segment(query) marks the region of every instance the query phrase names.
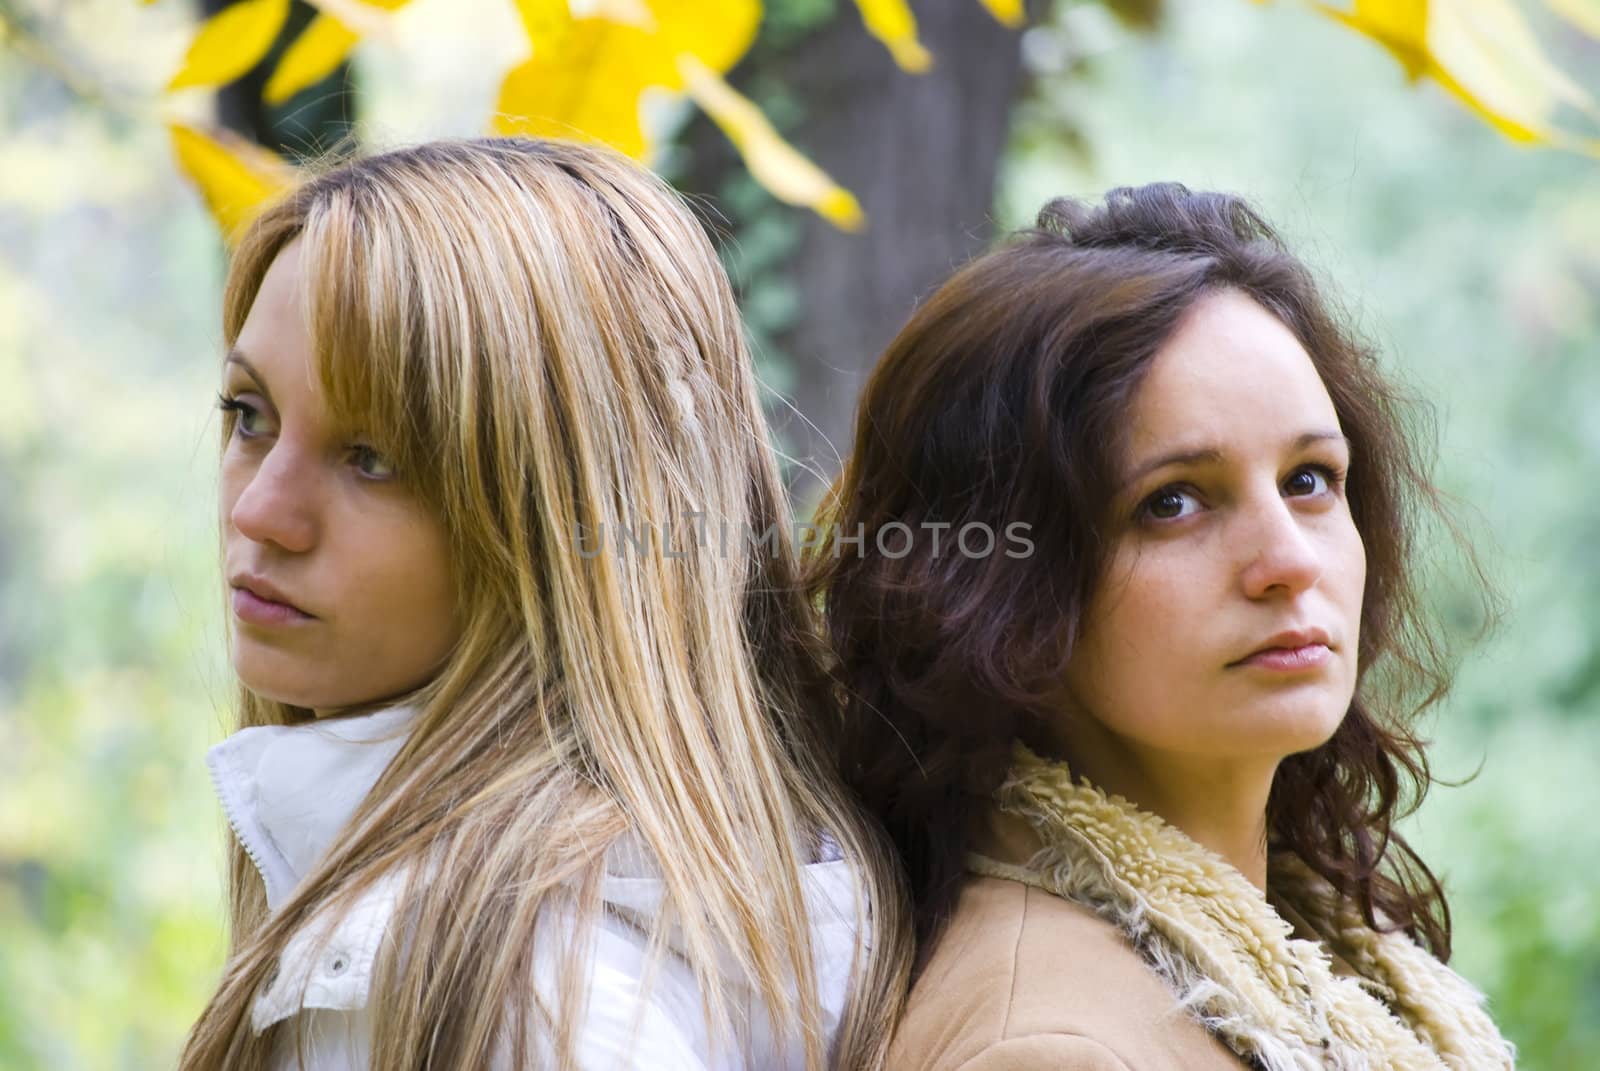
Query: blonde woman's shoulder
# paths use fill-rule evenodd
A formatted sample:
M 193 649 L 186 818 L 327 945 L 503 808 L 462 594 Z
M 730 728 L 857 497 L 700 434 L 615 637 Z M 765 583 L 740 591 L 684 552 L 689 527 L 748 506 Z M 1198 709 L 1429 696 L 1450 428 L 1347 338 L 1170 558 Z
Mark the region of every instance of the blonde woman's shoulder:
M 575 1066 L 582 1071 L 738 1071 L 757 1067 L 785 1071 L 804 1067 L 800 1046 L 780 1044 L 772 1035 L 764 1009 L 747 1000 L 734 1027 L 713 1037 L 694 970 L 674 950 L 670 929 L 662 955 L 651 957 L 649 932 L 665 898 L 658 867 L 631 841 L 609 856 L 601 891 L 603 910 L 588 935 L 582 1021 L 574 1032 Z M 258 997 L 252 1010 L 256 1031 L 284 1022 L 270 1063 L 275 1070 L 297 1067 L 302 1049 L 311 1071 L 351 1071 L 369 1066 L 373 1022 L 368 1000 L 375 966 L 385 942 L 403 938 L 393 926 L 406 875 L 398 872 L 382 878 L 343 911 L 317 915 L 289 941 L 272 984 Z M 802 868 L 814 954 L 816 984 L 830 1040 L 842 1020 L 855 945 L 866 928 L 855 920 L 854 867 L 835 853 Z M 545 1007 L 559 1006 L 562 940 L 537 940 L 534 957 L 534 988 Z M 570 935 L 576 922 L 569 904 L 552 904 L 540 927 L 544 933 Z M 534 1067 L 554 1062 L 553 1037 L 538 1029 L 527 1040 Z M 494 1071 L 514 1071 L 508 1049 L 494 1061 Z
M 748 1068 L 798 1069 L 804 1066 L 802 1046 L 775 1039 L 767 1012 L 749 993 L 739 1021 L 715 1038 L 706 1023 L 703 998 L 694 972 L 682 956 L 672 928 L 666 930 L 664 954 L 651 963 L 648 936 L 663 907 L 666 893 L 657 864 L 637 838 L 626 834 L 608 853 L 601 893 L 603 908 L 590 951 L 591 969 L 584 1022 L 578 1033 L 578 1065 L 586 1071 L 616 1068 L 661 1068 L 670 1071 L 743 1071 Z M 856 889 L 859 878 L 853 865 L 828 843 L 800 871 L 809 918 L 815 985 L 822 1012 L 822 1024 L 831 1042 L 843 1018 L 852 964 L 858 944 L 868 939 L 868 927 L 857 915 Z

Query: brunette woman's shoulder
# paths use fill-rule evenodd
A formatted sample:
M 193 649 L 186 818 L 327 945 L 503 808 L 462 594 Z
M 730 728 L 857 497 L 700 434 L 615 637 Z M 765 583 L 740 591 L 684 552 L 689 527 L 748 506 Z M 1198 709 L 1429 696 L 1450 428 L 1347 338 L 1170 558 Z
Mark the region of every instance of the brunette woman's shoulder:
M 974 875 L 965 883 L 952 918 L 913 988 L 888 1060 L 893 1071 L 1239 1071 L 1239 1060 L 1180 1009 L 1167 987 L 1114 925 L 1083 906 L 1021 882 Z

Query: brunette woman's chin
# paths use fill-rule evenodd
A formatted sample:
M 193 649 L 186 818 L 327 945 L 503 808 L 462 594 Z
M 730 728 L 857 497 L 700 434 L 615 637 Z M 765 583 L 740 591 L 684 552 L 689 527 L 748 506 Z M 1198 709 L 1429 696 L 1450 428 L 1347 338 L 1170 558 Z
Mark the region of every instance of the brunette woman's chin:
M 1317 749 L 1327 743 L 1338 730 L 1349 707 L 1349 699 L 1336 696 L 1311 695 L 1296 697 L 1280 697 L 1271 703 L 1250 704 L 1240 711 L 1237 719 L 1218 735 L 1220 740 L 1231 738 L 1235 754 L 1261 755 L 1279 759 Z

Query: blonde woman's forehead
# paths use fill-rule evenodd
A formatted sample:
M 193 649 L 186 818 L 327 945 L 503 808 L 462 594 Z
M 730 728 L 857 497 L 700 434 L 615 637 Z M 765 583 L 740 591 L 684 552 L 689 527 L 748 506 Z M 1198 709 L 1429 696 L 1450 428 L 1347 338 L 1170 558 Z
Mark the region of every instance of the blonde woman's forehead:
M 296 239 L 285 246 L 268 266 L 240 330 L 224 361 L 224 374 L 243 373 L 266 389 L 282 393 L 315 388 L 315 373 L 309 358 L 314 344 L 306 308 L 301 243 Z

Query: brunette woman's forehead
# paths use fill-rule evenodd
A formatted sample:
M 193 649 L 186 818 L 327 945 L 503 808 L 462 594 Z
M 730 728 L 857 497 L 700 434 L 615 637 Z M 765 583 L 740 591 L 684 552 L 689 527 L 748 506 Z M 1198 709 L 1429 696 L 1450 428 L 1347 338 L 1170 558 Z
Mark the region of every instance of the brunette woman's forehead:
M 1153 474 L 1166 468 L 1220 466 L 1228 464 L 1235 459 L 1233 452 L 1226 444 L 1196 443 L 1164 450 L 1149 457 L 1127 457 L 1119 481 L 1124 488 L 1134 485 Z M 1350 440 L 1337 428 L 1319 428 L 1305 431 L 1285 440 L 1281 448 L 1285 454 L 1298 453 L 1318 444 L 1335 444 L 1347 454 L 1350 450 Z

